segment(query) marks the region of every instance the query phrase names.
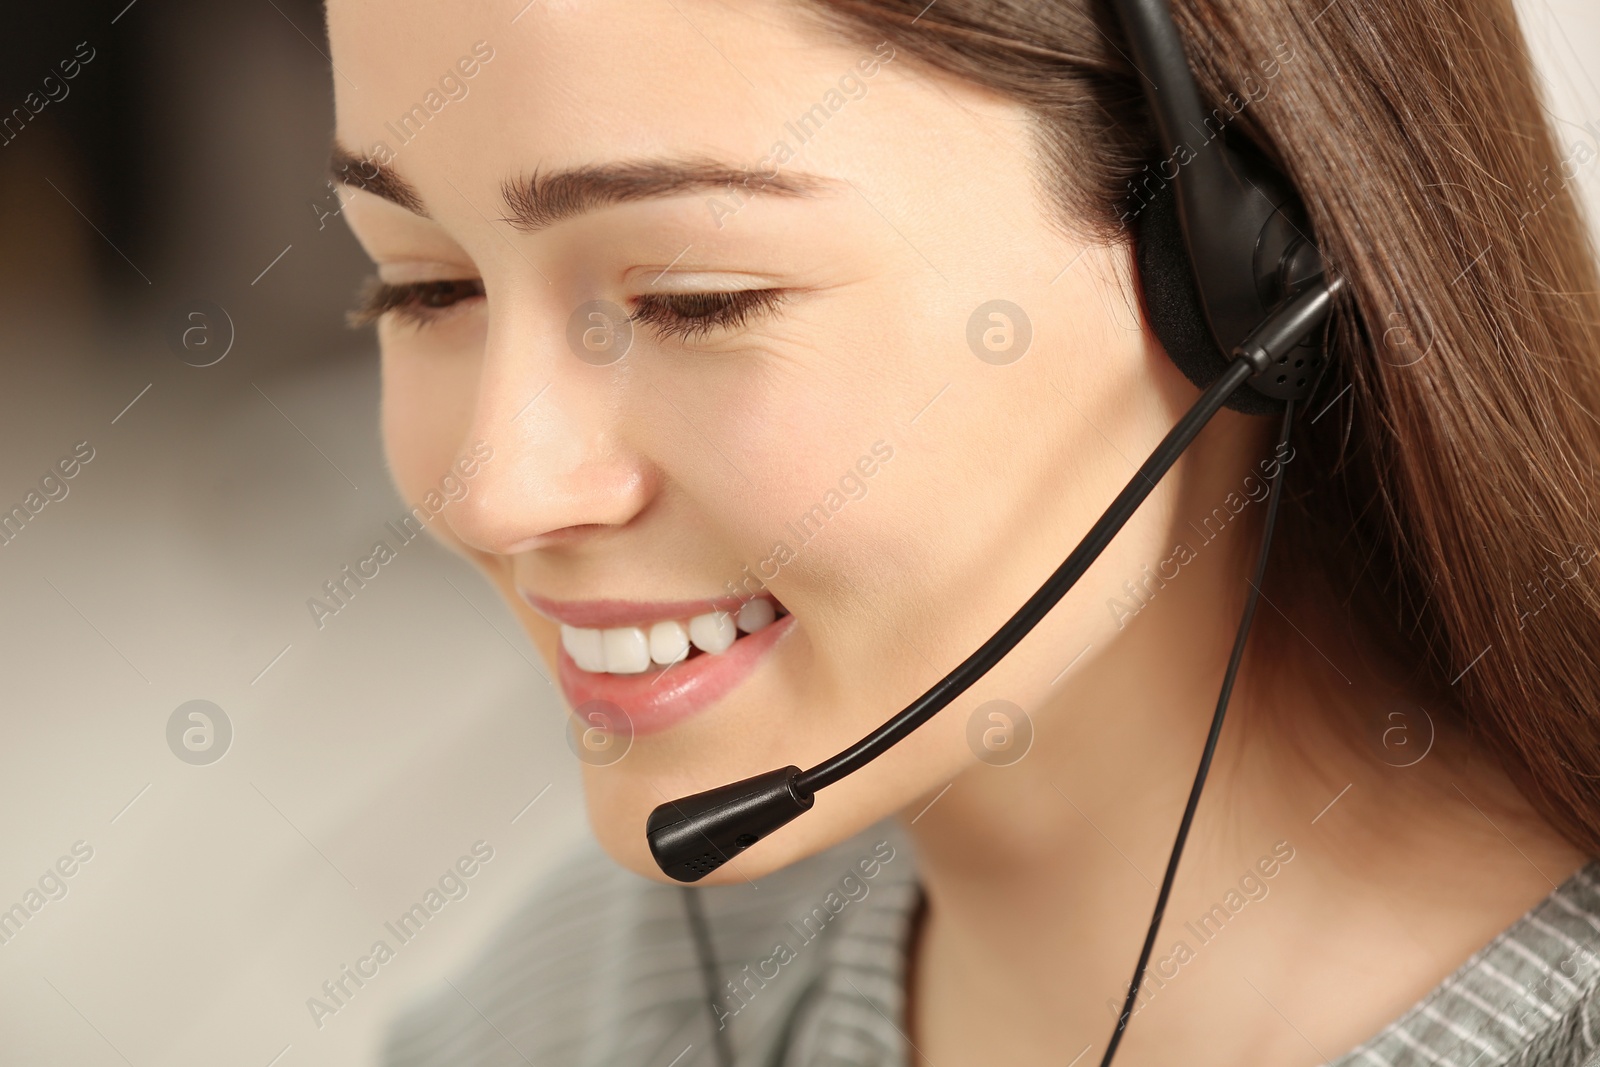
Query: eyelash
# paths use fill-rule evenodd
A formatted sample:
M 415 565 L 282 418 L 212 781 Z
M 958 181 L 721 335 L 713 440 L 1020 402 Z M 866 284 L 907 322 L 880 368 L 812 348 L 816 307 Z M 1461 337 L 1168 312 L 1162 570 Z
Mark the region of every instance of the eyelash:
M 744 325 L 780 304 L 787 294 L 781 289 L 750 289 L 715 292 L 662 294 L 646 294 L 636 298 L 632 321 L 648 324 L 662 337 L 689 340 L 702 338 L 719 329 L 730 329 Z
M 366 280 L 358 297 L 356 307 L 347 313 L 347 322 L 353 327 L 365 326 L 391 314 L 398 320 L 420 328 L 428 325 L 449 314 L 460 301 L 483 295 L 482 282 L 474 279 L 458 279 L 397 284 L 384 283 L 374 275 Z
M 786 295 L 781 289 L 751 289 L 695 293 L 648 293 L 635 298 L 631 321 L 649 325 L 662 337 L 692 340 L 705 337 L 716 330 L 742 326 L 782 303 Z M 346 315 L 351 326 L 364 326 L 387 315 L 420 328 L 447 317 L 460 302 L 484 295 L 482 282 L 473 278 L 396 284 L 385 283 L 373 276 L 363 288 L 355 308 Z

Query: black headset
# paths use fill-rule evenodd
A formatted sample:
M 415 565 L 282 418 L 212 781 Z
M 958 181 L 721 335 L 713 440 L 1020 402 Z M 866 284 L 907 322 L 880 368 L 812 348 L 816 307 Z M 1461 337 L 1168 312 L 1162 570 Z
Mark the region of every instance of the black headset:
M 1056 571 L 992 637 L 908 706 L 861 740 L 809 770 L 790 766 L 660 805 L 646 821 L 649 850 L 664 873 L 680 882 L 693 883 L 811 808 L 817 791 L 852 774 L 911 734 L 996 665 L 1067 593 L 1202 429 L 1223 405 L 1250 414 L 1281 414 L 1280 445 L 1289 439 L 1295 405 L 1309 397 L 1328 369 L 1331 355 L 1325 327 L 1344 280 L 1326 273 L 1302 204 L 1289 181 L 1254 147 L 1227 128 L 1232 112 L 1205 111 L 1166 0 L 1109 0 L 1127 38 L 1171 177 L 1156 168 L 1159 185 L 1131 218 L 1145 316 L 1171 358 L 1202 393 Z M 1281 463 L 1273 477 L 1257 563 L 1207 741 L 1130 989 L 1101 1065 L 1108 1066 L 1130 1019 L 1214 750 L 1264 578 L 1283 474 Z

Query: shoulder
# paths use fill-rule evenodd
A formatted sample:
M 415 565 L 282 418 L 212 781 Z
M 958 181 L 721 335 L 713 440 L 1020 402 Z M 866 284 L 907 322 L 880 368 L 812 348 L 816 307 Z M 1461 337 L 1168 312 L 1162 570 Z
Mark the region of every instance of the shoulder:
M 386 1041 L 384 1063 L 390 1067 L 439 1067 L 443 1065 L 667 1063 L 690 1043 L 708 1051 L 716 1024 L 730 1033 L 742 1060 L 808 1044 L 809 1034 L 839 1012 L 887 1011 L 897 1019 L 904 930 L 918 888 L 909 843 L 896 825 L 886 821 L 820 854 L 749 884 L 692 889 L 653 882 L 617 866 L 591 838 L 583 840 L 531 894 L 464 972 L 402 1014 Z M 716 996 L 711 997 L 686 908 L 689 893 L 696 894 L 707 920 Z M 868 987 L 867 1000 L 850 990 Z M 837 987 L 856 1000 L 850 1007 Z
M 1593 862 L 1578 871 L 1473 956 L 1413 1008 L 1365 1044 L 1335 1062 L 1334 1067 L 1365 1067 L 1372 1064 L 1421 1062 L 1412 1058 L 1420 1055 L 1430 1062 L 1470 1062 L 1483 1067 L 1600 1067 L 1600 862 Z
M 403 1011 L 388 1036 L 383 1063 L 396 1067 L 462 1063 L 497 1064 L 510 1052 L 510 1062 L 518 1062 L 517 1048 L 531 1055 L 537 1050 L 558 1063 L 564 1036 L 584 1026 L 584 1017 L 609 976 L 618 935 L 636 938 L 671 920 L 662 907 L 666 902 L 648 881 L 614 864 L 591 838 L 586 838 L 559 860 L 555 872 L 540 883 L 460 976 L 446 979 L 444 986 Z M 528 1003 L 540 1006 L 532 1018 L 525 1009 Z M 566 1022 L 555 1026 L 539 1016 Z M 519 1032 L 508 1036 L 502 1032 L 508 1027 Z

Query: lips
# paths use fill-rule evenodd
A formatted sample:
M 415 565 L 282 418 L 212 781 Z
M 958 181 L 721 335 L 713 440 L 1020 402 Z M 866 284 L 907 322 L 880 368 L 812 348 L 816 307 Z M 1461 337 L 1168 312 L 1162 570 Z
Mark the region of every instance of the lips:
M 557 602 L 525 593 L 526 599 L 543 615 L 563 623 L 563 641 L 558 653 L 558 678 L 570 706 L 575 709 L 597 700 L 623 711 L 634 736 L 661 731 L 706 709 L 743 683 L 795 626 L 793 615 L 784 614 L 751 633 L 741 632 L 727 621 L 720 639 L 705 647 L 698 640 L 677 657 L 670 653 L 643 660 L 623 642 L 609 640 L 601 646 L 583 638 L 585 634 L 614 637 L 630 629 L 674 628 L 673 620 L 687 620 L 725 611 L 729 620 L 739 618 L 742 606 L 746 616 L 771 617 L 773 610 L 751 612 L 748 606 L 757 602 L 734 597 L 689 601 L 644 603 L 621 601 Z M 623 674 L 595 668 L 606 666 L 606 649 L 611 652 L 610 666 Z M 619 666 L 618 651 L 634 654 Z M 785 610 L 773 601 L 776 612 Z

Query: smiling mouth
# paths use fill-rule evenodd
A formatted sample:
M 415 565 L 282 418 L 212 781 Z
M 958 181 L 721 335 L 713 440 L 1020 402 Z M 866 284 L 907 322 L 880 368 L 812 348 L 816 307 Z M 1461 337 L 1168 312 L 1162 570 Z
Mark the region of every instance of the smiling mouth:
M 557 656 L 557 679 L 573 715 L 585 722 L 597 709 L 620 729 L 638 736 L 663 730 L 714 705 L 742 685 L 797 627 L 797 620 L 780 602 L 765 592 L 753 598 L 734 596 L 666 602 L 607 600 L 554 602 L 524 589 L 523 596 L 536 611 L 560 625 L 561 640 Z
M 561 647 L 579 670 L 590 674 L 633 675 L 662 670 L 704 656 L 723 656 L 749 636 L 757 634 L 788 616 L 788 611 L 771 596 L 760 596 L 746 601 L 735 610 L 715 610 L 682 618 L 606 628 L 585 628 L 561 623 Z

